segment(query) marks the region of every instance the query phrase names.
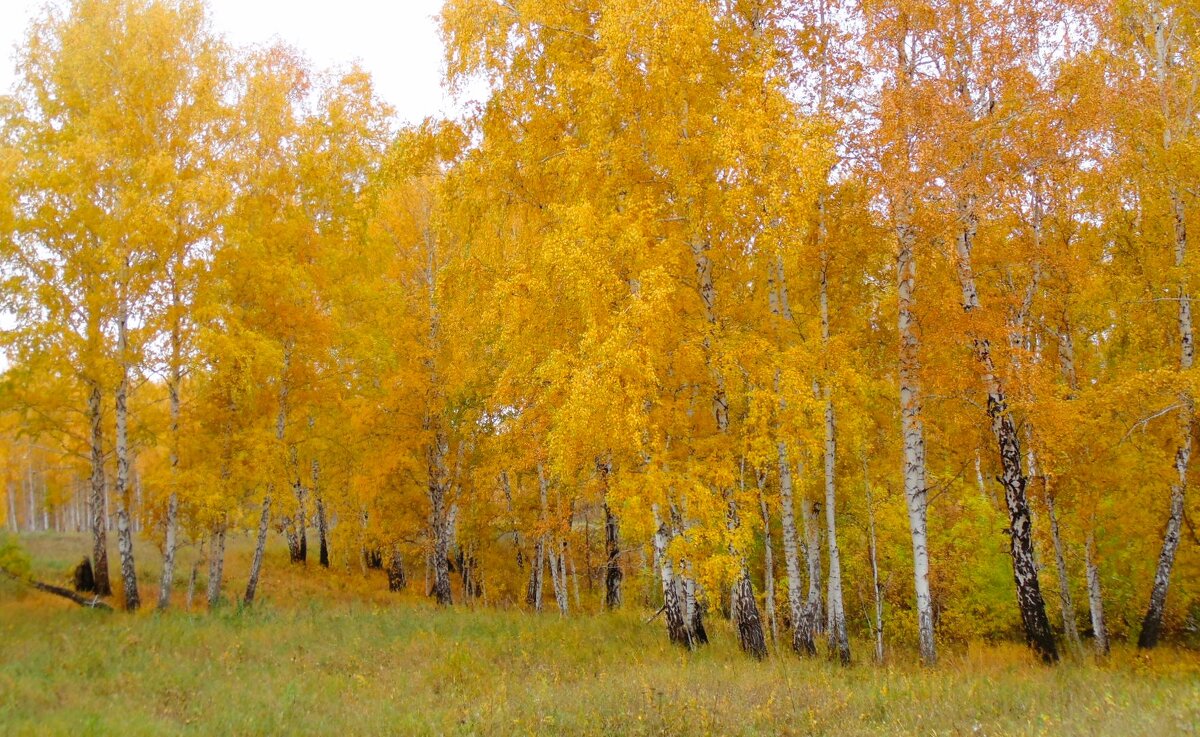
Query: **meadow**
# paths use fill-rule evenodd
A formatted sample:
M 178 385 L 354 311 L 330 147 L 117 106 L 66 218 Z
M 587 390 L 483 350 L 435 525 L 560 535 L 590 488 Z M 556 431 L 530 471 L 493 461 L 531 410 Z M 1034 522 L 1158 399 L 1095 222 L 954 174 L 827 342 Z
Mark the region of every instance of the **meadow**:
M 647 624 L 645 610 L 561 617 L 461 606 L 446 610 L 428 604 L 416 593 L 388 594 L 381 571 L 289 567 L 282 543 L 269 551 L 261 602 L 246 610 L 233 603 L 211 614 L 197 601 L 191 612 L 122 614 L 86 610 L 10 581 L 0 582 L 0 735 L 253 735 L 529 735 L 1078 735 L 1119 737 L 1200 734 L 1200 654 L 1171 646 L 1140 654 L 1122 643 L 1105 662 L 1071 660 L 1053 668 L 1036 664 L 1026 649 L 1015 644 L 945 647 L 937 669 L 921 669 L 910 652 L 895 650 L 883 667 L 861 657 L 848 667 L 777 651 L 763 664 L 741 654 L 727 623 L 713 621 L 711 646 L 690 654 L 668 644 L 660 620 Z M 88 543 L 82 536 L 35 535 L 22 538 L 37 578 L 62 583 Z M 231 547 L 226 572 L 235 591 L 249 565 L 250 541 L 238 539 Z M 157 574 L 153 555 L 144 555 L 140 573 L 149 587 Z M 180 597 L 190 568 L 190 549 L 182 555 Z M 870 652 L 867 643 L 855 643 L 857 654 Z

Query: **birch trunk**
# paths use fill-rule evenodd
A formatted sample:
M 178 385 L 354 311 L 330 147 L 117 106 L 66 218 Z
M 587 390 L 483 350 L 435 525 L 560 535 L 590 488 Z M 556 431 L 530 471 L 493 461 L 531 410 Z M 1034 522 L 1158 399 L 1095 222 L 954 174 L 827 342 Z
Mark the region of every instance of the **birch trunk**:
M 433 538 L 432 560 L 433 566 L 433 596 L 439 605 L 448 606 L 452 604 L 452 593 L 449 568 L 449 554 L 451 547 L 451 521 L 447 494 L 449 482 L 445 456 L 447 449 L 447 444 L 439 429 L 435 432 L 434 441 L 428 449 L 428 492 L 431 503 L 431 530 Z
M 140 605 L 134 557 L 129 505 L 130 501 L 129 474 L 130 467 L 128 443 L 128 414 L 127 399 L 129 383 L 128 344 L 128 315 L 123 304 L 117 319 L 117 351 L 119 362 L 119 375 L 115 398 L 116 437 L 115 441 L 116 463 L 116 484 L 118 547 L 123 589 L 124 607 L 125 611 L 136 611 Z
M 1064 546 L 1060 533 L 1054 498 L 1047 488 L 1046 493 L 1046 501 L 1049 520 L 1059 582 L 1059 594 L 1063 620 L 1064 632 L 1070 645 L 1078 652 L 1082 650 L 1082 645 L 1076 622 L 1074 603 L 1070 588 Z
M 18 532 L 17 521 L 17 513 L 15 501 L 15 494 L 11 480 L 6 483 L 6 491 L 8 510 L 7 526 L 10 532 L 14 533 Z
M 902 432 L 904 444 L 903 461 L 904 487 L 913 552 L 915 597 L 920 659 L 926 666 L 936 663 L 936 647 L 934 637 L 932 599 L 929 584 L 929 567 L 927 521 L 927 497 L 922 388 L 919 377 L 919 339 L 916 333 L 915 303 L 916 268 L 914 251 L 916 236 L 909 222 L 908 204 L 902 204 L 896 228 L 899 247 L 897 262 L 899 309 L 899 382 Z
M 403 557 L 398 544 L 392 544 L 391 549 L 387 572 L 389 591 L 396 592 L 403 590 L 407 585 L 407 579 L 403 561 Z
M 765 598 L 764 607 L 769 630 L 771 634 L 772 642 L 778 642 L 778 628 L 776 612 L 774 565 L 774 556 L 770 516 L 768 505 L 764 491 L 766 483 L 766 472 L 760 470 L 757 474 L 757 480 L 760 511 L 762 519 L 764 534 L 764 584 Z
M 806 614 L 802 602 L 802 587 L 799 552 L 799 541 L 795 522 L 793 482 L 786 443 L 780 440 L 777 445 L 779 464 L 781 499 L 781 529 L 787 579 L 789 617 L 793 630 L 792 647 L 795 652 L 803 654 L 811 654 L 815 652 L 815 644 L 807 627 L 803 625 Z
M 898 359 L 899 391 L 903 445 L 903 466 L 904 488 L 913 551 L 915 596 L 920 659 L 927 666 L 936 663 L 932 602 L 929 584 L 929 565 L 927 522 L 927 497 L 922 388 L 920 380 L 920 339 L 917 333 L 916 304 L 916 265 L 915 250 L 917 235 L 913 225 L 914 189 L 909 179 L 912 168 L 912 133 L 902 128 L 897 171 L 900 180 L 891 206 L 898 246 L 897 259 L 899 353 Z M 909 52 L 908 43 L 913 40 L 911 31 L 906 28 L 895 40 L 897 88 L 900 96 L 911 96 L 916 60 Z M 901 103 L 912 105 L 911 99 L 902 99 Z
M 558 545 L 559 549 L 557 553 L 551 555 L 552 579 L 556 602 L 561 616 L 567 616 L 569 607 L 568 588 L 566 565 L 566 552 L 567 544 L 565 540 Z
M 840 662 L 847 665 L 850 661 L 850 651 L 846 626 L 840 564 L 840 552 L 837 540 L 836 523 L 835 459 L 836 443 L 834 411 L 828 386 L 825 390 L 825 485 L 826 498 L 825 507 L 827 531 L 828 566 L 827 589 L 827 635 L 831 653 L 835 653 Z
M 782 543 L 787 583 L 788 616 L 792 627 L 792 650 L 798 653 L 809 654 L 816 650 L 811 638 L 806 639 L 807 629 L 801 625 L 805 615 L 802 603 L 802 587 L 799 554 L 799 541 L 795 520 L 793 478 L 787 443 L 777 426 L 778 471 L 780 482 L 780 508 Z M 769 295 L 771 311 L 787 326 L 791 324 L 792 319 L 782 258 L 777 256 L 773 274 L 774 283 Z M 781 395 L 778 408 L 782 414 L 788 405 Z M 776 392 L 780 390 L 780 373 L 777 369 L 775 376 Z
M 879 574 L 877 544 L 873 498 L 869 480 L 866 476 L 866 466 L 864 461 L 864 480 L 866 496 L 868 523 L 868 549 L 872 572 L 872 578 L 875 614 L 873 630 L 875 653 L 875 662 L 881 665 L 884 661 L 884 641 L 883 636 L 884 612 L 883 589 Z
M 743 651 L 760 660 L 766 658 L 767 650 L 762 625 L 747 567 L 743 559 L 740 575 L 736 578 L 731 588 L 731 616 L 738 638 L 739 645 Z M 731 495 L 729 500 L 728 523 L 731 532 L 735 531 L 740 523 L 736 504 Z M 730 549 L 731 554 L 737 555 L 736 549 L 731 544 Z
M 106 516 L 107 500 L 104 461 L 102 417 L 102 395 L 99 383 L 92 381 L 90 388 L 88 402 L 88 414 L 90 426 L 90 443 L 91 473 L 90 477 L 92 518 L 91 523 L 93 543 L 93 569 L 96 586 L 96 591 L 99 596 L 112 596 L 107 555 L 107 523 Z
M 269 529 L 270 513 L 272 498 L 271 490 L 269 486 L 263 500 L 258 529 L 255 549 L 244 598 L 244 603 L 248 605 L 253 603 L 260 576 Z
M 681 562 L 684 573 L 682 580 L 685 609 L 687 624 L 693 643 L 697 645 L 705 644 L 709 642 L 703 620 L 703 611 L 698 596 L 698 588 L 695 578 L 691 573 L 689 564 L 686 560 Z
M 302 483 L 298 453 L 295 443 L 291 443 L 288 450 L 289 468 L 293 489 L 297 502 L 297 515 L 292 518 L 295 543 L 293 562 L 307 564 L 307 527 L 308 523 L 306 505 L 307 490 Z
M 172 325 L 171 340 L 171 363 L 167 386 L 169 398 L 170 436 L 169 462 L 172 487 L 169 497 L 165 522 L 164 557 L 157 608 L 164 612 L 169 606 L 174 576 L 178 507 L 178 495 L 174 488 L 178 482 L 179 448 L 179 425 L 181 410 L 180 396 L 181 376 L 181 339 L 178 317 Z M 177 312 L 179 308 L 178 294 L 173 289 L 173 306 Z
M 820 551 L 821 547 L 819 525 L 819 504 L 802 499 L 801 503 L 805 540 L 804 548 L 807 566 L 808 586 L 804 602 L 802 617 L 797 627 L 803 630 L 802 640 L 805 644 L 807 654 L 816 654 L 815 642 L 821 626 L 822 613 L 821 590 L 821 566 Z
M 989 340 L 985 336 L 975 335 L 973 339 L 976 358 L 982 370 L 982 379 L 987 395 L 987 413 L 998 448 L 1001 462 L 1001 481 L 1009 514 L 1010 551 L 1019 610 L 1028 644 L 1044 662 L 1057 662 L 1058 652 L 1046 612 L 1038 578 L 1033 542 L 1031 516 L 1026 492 L 1027 478 L 1022 468 L 1021 445 L 1014 420 L 1009 409 L 1006 391 L 996 371 Z M 956 237 L 957 270 L 961 289 L 963 311 L 969 314 L 980 311 L 980 302 L 972 265 L 972 252 L 977 225 L 974 195 L 960 196 L 957 204 L 960 229 Z
M 1190 454 L 1189 443 L 1184 443 L 1178 450 L 1176 456 L 1176 469 L 1179 480 L 1172 488 L 1171 505 L 1162 547 L 1158 560 L 1147 613 L 1144 618 L 1138 640 L 1138 647 L 1144 649 L 1156 647 L 1161 634 L 1163 614 L 1170 581 L 1170 576 L 1180 539 L 1185 497 L 1184 491 Z
M 311 472 L 312 490 L 315 498 L 316 508 L 316 519 L 319 538 L 319 564 L 327 569 L 330 565 L 328 545 L 328 526 L 324 501 L 319 482 L 320 472 L 319 462 L 315 457 L 311 463 Z
M 1099 569 L 1095 559 L 1095 549 L 1094 532 L 1090 531 L 1085 544 L 1085 556 L 1086 572 L 1089 596 L 1089 604 L 1095 648 L 1098 655 L 1107 657 L 1110 649 L 1107 630 L 1105 622 Z
M 223 575 L 226 529 L 224 521 L 219 528 L 212 534 L 209 557 L 209 575 L 207 591 L 207 601 L 210 609 L 216 609 L 220 604 Z
M 655 504 L 654 511 L 655 521 L 657 526 L 654 541 L 655 558 L 658 563 L 663 592 L 663 608 L 669 639 L 673 643 L 681 645 L 689 649 L 695 649 L 696 645 L 692 638 L 691 631 L 685 620 L 684 606 L 680 597 L 672 562 L 667 550 L 670 536 L 666 522 L 659 520 L 658 508 Z
M 579 579 L 576 566 L 572 555 L 564 555 L 565 561 L 564 576 L 566 571 L 569 570 L 572 584 L 572 590 L 574 597 L 575 605 L 577 609 L 581 609 L 582 607 L 579 583 Z
M 1161 634 L 1163 615 L 1173 566 L 1180 538 L 1191 452 L 1191 438 L 1193 430 L 1193 399 L 1186 391 L 1180 393 L 1181 415 L 1179 426 L 1179 444 L 1175 457 L 1176 483 L 1172 486 L 1170 511 L 1158 560 L 1148 608 L 1138 640 L 1139 648 L 1147 649 L 1156 646 Z M 1179 299 L 1178 328 L 1180 343 L 1180 373 L 1190 372 L 1194 362 L 1194 338 L 1189 293 L 1185 277 L 1180 280 L 1178 288 Z M 1187 238 L 1184 205 L 1178 190 L 1172 192 L 1175 239 L 1175 262 L 1177 270 L 1183 269 L 1187 252 Z
M 1096 653 L 1103 656 L 1108 654 L 1109 649 L 1107 630 L 1104 619 L 1103 601 L 1098 568 L 1095 562 L 1095 544 L 1094 540 L 1095 520 L 1093 516 L 1085 543 L 1085 561 L 1090 615 Z M 1064 325 L 1056 333 L 1059 349 L 1060 368 L 1069 388 L 1069 398 L 1074 398 L 1078 391 L 1078 377 L 1075 366 L 1073 340 L 1070 325 L 1064 319 Z
M 26 523 L 29 533 L 37 533 L 37 506 L 35 496 L 35 487 L 33 475 L 33 442 L 30 438 L 26 455 L 26 463 L 25 486 L 27 510 L 26 515 Z
M 534 560 L 534 566 L 532 570 L 526 597 L 527 604 L 533 606 L 535 613 L 542 610 L 544 579 L 544 571 L 548 556 L 552 579 L 556 576 L 554 550 L 547 555 L 548 498 L 548 490 L 549 482 L 540 463 L 537 470 L 539 489 L 539 522 L 541 529 L 535 545 Z
M 202 544 L 197 556 L 192 566 L 185 598 L 185 611 L 190 611 L 193 603 L 198 577 L 198 572 L 204 557 L 203 545 Z
M 542 602 L 544 567 L 545 550 L 543 539 L 540 535 L 536 542 L 526 594 L 526 603 L 539 613 L 542 609 Z
M 296 487 L 299 483 L 299 474 L 297 466 L 297 451 L 295 445 L 287 440 L 287 429 L 289 420 L 290 374 L 292 360 L 293 344 L 292 339 L 284 339 L 283 344 L 283 360 L 278 395 L 278 412 L 276 420 L 276 437 L 287 464 L 288 483 L 296 492 Z M 300 541 L 294 518 L 286 516 L 280 519 L 280 526 L 287 540 L 289 551 L 289 559 L 293 564 L 301 561 Z
M 830 378 L 826 376 L 823 388 L 825 441 L 824 447 L 825 497 L 827 529 L 828 561 L 829 568 L 827 582 L 827 635 L 831 653 L 836 652 L 839 661 L 847 665 L 850 661 L 850 651 L 846 626 L 836 525 L 836 426 Z M 821 322 L 822 345 L 827 354 L 830 346 L 830 321 L 828 287 L 828 274 L 829 258 L 828 253 L 822 250 L 819 280 L 819 302 Z M 824 199 L 823 195 L 818 200 L 818 237 L 823 249 L 827 236 Z
M 766 656 L 765 637 L 744 552 L 734 549 L 731 542 L 731 553 L 740 560 L 740 569 L 734 584 L 732 605 L 734 622 L 738 632 L 739 643 L 744 651 L 759 659 Z M 713 279 L 713 265 L 709 255 L 709 243 L 698 239 L 692 242 L 691 248 L 696 268 L 698 292 L 704 306 L 706 322 L 714 329 L 717 324 L 716 301 L 717 295 Z M 729 420 L 729 407 L 724 378 L 713 360 L 711 340 L 706 333 L 703 344 L 714 383 L 712 410 L 717 433 L 722 436 L 728 436 Z M 726 489 L 725 494 L 729 499 L 729 529 L 731 541 L 735 540 L 740 524 L 732 489 Z M 704 632 L 697 606 L 696 628 L 698 636 Z M 701 642 L 707 642 L 707 635 L 701 635 Z
M 617 520 L 606 501 L 603 506 L 605 517 L 605 549 L 606 555 L 605 578 L 605 607 L 611 610 L 619 608 L 621 604 L 622 594 L 621 586 L 623 577 L 623 573 L 620 564 L 619 530 Z

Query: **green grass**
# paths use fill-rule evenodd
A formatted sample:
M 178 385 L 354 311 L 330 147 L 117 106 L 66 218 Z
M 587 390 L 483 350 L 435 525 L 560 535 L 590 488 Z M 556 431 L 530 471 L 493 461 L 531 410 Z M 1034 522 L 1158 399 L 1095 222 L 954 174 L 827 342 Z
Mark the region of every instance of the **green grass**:
M 1038 667 L 1019 646 L 975 647 L 947 653 L 934 671 L 909 665 L 903 652 L 886 668 L 864 663 L 847 667 L 780 654 L 761 664 L 743 658 L 724 624 L 713 625 L 714 644 L 692 655 L 667 645 L 659 621 L 647 626 L 641 611 L 570 618 L 483 609 L 438 610 L 412 597 L 375 596 L 380 580 L 360 592 L 358 572 L 320 572 L 295 580 L 280 551 L 273 551 L 266 574 L 263 606 L 247 611 L 123 615 L 86 611 L 10 584 L 0 585 L 0 734 L 245 735 L 528 735 L 1070 735 L 1107 736 L 1200 734 L 1200 660 L 1195 653 L 1166 649 L 1145 657 L 1122 649 L 1105 663 L 1071 663 L 1055 668 Z M 80 541 L 43 536 L 27 541 L 37 572 L 45 578 L 65 575 Z M 246 551 L 235 547 L 229 573 L 238 587 Z M 339 594 L 314 601 L 310 588 L 322 585 Z

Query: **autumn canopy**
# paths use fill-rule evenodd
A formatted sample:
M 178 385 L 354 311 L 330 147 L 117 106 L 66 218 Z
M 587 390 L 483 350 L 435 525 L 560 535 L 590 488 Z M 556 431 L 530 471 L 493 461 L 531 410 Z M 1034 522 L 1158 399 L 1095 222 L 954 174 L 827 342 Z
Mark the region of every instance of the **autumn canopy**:
M 852 639 L 881 659 L 892 646 L 934 664 L 939 645 L 981 638 L 1024 641 L 1045 662 L 1128 638 L 1147 648 L 1197 625 L 1200 609 L 1193 442 L 1197 430 L 1192 297 L 1200 278 L 1200 1 L 1186 0 L 447 0 L 441 15 L 448 89 L 484 91 L 459 118 L 401 127 L 360 69 L 317 70 L 290 47 L 238 48 L 223 41 L 200 0 L 63 0 L 40 14 L 18 49 L 19 86 L 0 101 L 0 454 L 8 529 L 87 531 L 96 591 L 124 608 L 181 606 L 177 550 L 203 547 L 209 602 L 251 601 L 271 588 L 270 544 L 284 539 L 293 565 L 385 569 L 392 589 L 415 588 L 440 602 L 574 612 L 623 607 L 643 609 L 674 643 L 697 649 L 725 619 L 748 655 L 765 658 L 772 642 L 850 662 Z M 248 581 L 222 575 L 226 541 L 246 538 L 256 550 Z M 162 560 L 162 581 L 139 581 L 138 564 Z

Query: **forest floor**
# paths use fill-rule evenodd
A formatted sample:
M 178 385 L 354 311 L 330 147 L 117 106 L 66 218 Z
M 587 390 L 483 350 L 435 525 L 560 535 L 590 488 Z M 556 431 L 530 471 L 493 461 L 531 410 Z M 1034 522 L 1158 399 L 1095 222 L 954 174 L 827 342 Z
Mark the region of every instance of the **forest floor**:
M 267 560 L 260 604 L 246 612 L 232 606 L 210 615 L 197 603 L 194 612 L 122 614 L 90 611 L 7 580 L 0 583 L 0 735 L 532 735 L 1037 735 L 1111 737 L 1200 735 L 1200 653 L 1165 647 L 1145 656 L 1123 646 L 1104 662 L 1069 662 L 1052 669 L 1035 664 L 1017 645 L 946 647 L 935 670 L 912 665 L 909 653 L 895 653 L 890 664 L 878 668 L 865 656 L 850 667 L 778 653 L 762 664 L 742 657 L 726 624 L 711 625 L 712 645 L 692 655 L 667 645 L 661 623 L 645 624 L 648 611 L 568 617 L 464 607 L 443 612 L 414 596 L 387 595 L 381 571 L 366 586 L 358 570 L 299 574 L 275 548 Z M 82 536 L 35 535 L 22 538 L 37 577 L 61 584 L 88 545 Z M 243 585 L 249 550 L 246 540 L 233 544 L 226 573 L 235 591 Z M 154 600 L 157 555 L 143 555 L 144 598 Z M 179 578 L 190 568 L 185 554 Z M 856 642 L 860 656 L 869 645 Z

